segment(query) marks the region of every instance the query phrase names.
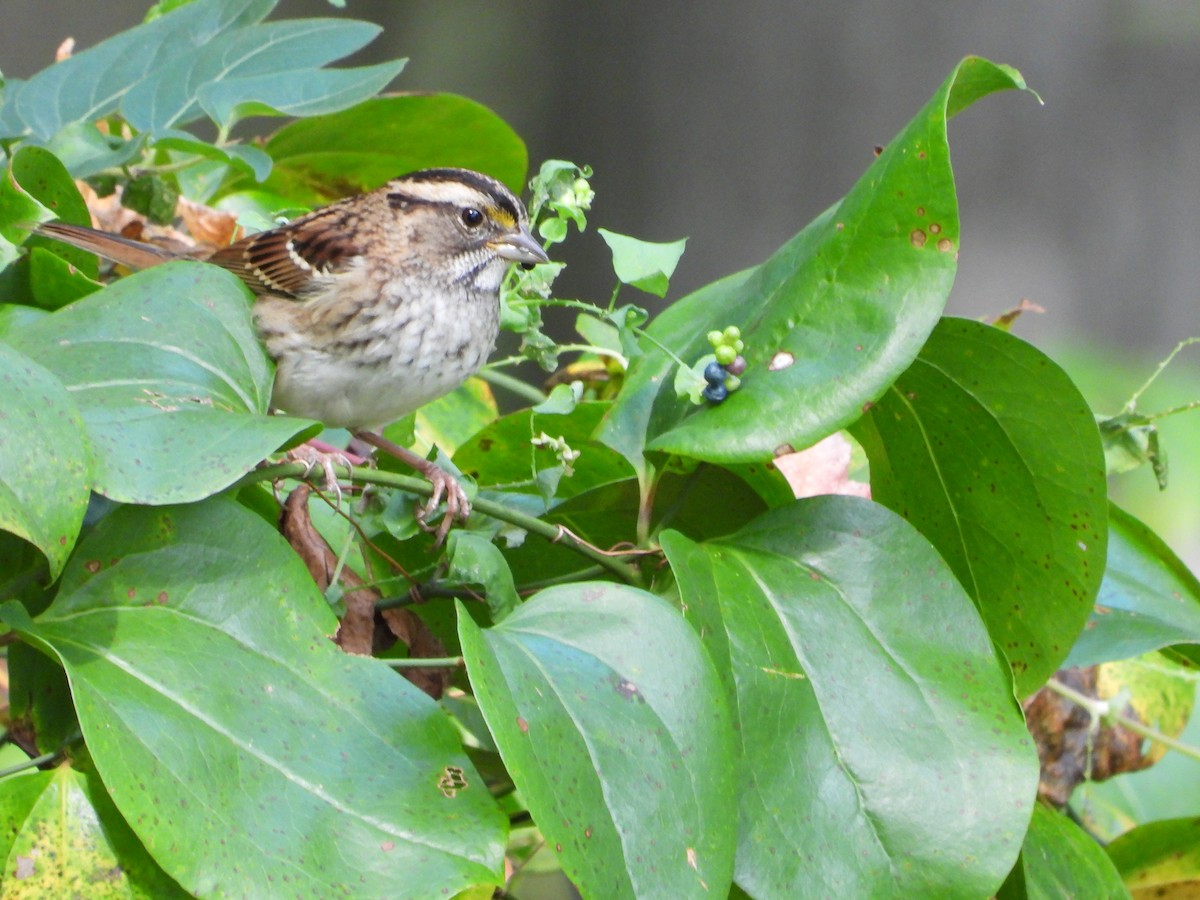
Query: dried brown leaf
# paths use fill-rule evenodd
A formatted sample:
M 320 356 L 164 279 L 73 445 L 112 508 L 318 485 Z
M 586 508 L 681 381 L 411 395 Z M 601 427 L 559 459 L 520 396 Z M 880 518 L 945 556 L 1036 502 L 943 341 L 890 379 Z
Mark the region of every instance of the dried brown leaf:
M 1043 688 L 1024 702 L 1027 725 L 1037 747 L 1041 769 L 1038 796 L 1060 808 L 1066 804 L 1075 788 L 1085 780 L 1102 781 L 1122 773 L 1137 771 L 1153 763 L 1142 752 L 1143 737 L 1120 726 L 1101 725 L 1096 728 L 1087 710 L 1047 688 Z M 1060 670 L 1055 676 L 1058 681 L 1089 697 L 1097 698 L 1097 667 Z M 1121 714 L 1137 718 L 1128 706 Z

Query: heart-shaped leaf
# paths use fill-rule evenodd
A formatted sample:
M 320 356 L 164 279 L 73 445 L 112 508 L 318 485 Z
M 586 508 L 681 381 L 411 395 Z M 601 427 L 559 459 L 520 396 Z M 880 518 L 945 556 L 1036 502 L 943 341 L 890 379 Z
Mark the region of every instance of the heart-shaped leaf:
M 597 229 L 600 235 L 608 245 L 612 253 L 613 267 L 620 281 L 660 297 L 665 297 L 669 281 L 685 249 L 686 239 L 664 243 L 648 242 L 604 229 Z
M 305 420 L 267 415 L 273 368 L 253 330 L 245 288 L 232 274 L 206 264 L 178 261 L 146 270 L 9 333 L 8 341 L 53 372 L 74 395 L 95 453 L 95 490 L 122 502 L 161 504 L 197 500 L 223 489 L 295 435 L 317 429 Z
M 716 674 L 694 633 L 674 609 L 661 599 L 636 589 L 601 583 L 583 583 L 549 589 L 533 597 L 493 629 L 479 629 L 460 606 L 459 633 L 471 680 L 481 709 L 510 774 L 566 872 L 585 897 L 725 897 L 731 881 L 734 842 L 732 732 Z
M 87 747 L 117 806 L 156 859 L 187 889 L 199 895 L 273 896 L 284 883 L 293 894 L 425 897 L 499 879 L 505 822 L 440 708 L 380 662 L 344 655 L 328 640 L 338 623 L 300 560 L 269 523 L 229 500 L 215 498 L 185 507 L 123 507 L 104 519 L 80 547 L 53 604 L 33 621 L 13 602 L 0 608 L 2 619 L 61 660 L 69 677 Z
M 681 604 L 714 658 L 736 717 L 740 772 L 737 883 L 753 897 L 943 896 L 951 884 L 958 896 L 987 896 L 1000 885 L 1016 857 L 1031 813 L 1038 772 L 1036 754 L 977 610 L 933 548 L 908 524 L 876 503 L 827 495 L 768 511 L 731 536 L 698 544 L 673 531 L 660 538 L 678 582 Z

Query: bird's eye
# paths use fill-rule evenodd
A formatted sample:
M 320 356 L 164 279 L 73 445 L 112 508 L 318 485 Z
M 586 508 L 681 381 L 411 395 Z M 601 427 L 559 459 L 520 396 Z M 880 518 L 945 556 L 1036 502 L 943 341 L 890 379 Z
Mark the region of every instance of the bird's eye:
M 462 222 L 469 228 L 475 228 L 482 224 L 484 217 L 483 213 L 479 209 L 469 207 L 462 210 L 461 215 Z

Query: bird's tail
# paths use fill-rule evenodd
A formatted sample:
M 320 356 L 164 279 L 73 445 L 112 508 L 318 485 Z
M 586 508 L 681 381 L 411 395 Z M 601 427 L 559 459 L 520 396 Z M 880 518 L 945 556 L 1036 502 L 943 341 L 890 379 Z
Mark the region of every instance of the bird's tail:
M 67 243 L 134 269 L 142 269 L 180 258 L 180 254 L 139 241 L 88 227 L 58 222 L 43 222 L 33 228 L 34 233 Z

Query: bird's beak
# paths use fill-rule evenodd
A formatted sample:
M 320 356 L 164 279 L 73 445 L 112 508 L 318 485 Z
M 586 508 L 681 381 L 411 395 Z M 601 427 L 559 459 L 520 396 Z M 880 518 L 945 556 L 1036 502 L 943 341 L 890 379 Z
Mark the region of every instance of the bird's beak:
M 501 258 L 522 264 L 529 267 L 535 264 L 549 262 L 549 257 L 525 227 L 519 230 L 488 242 L 489 248 Z

